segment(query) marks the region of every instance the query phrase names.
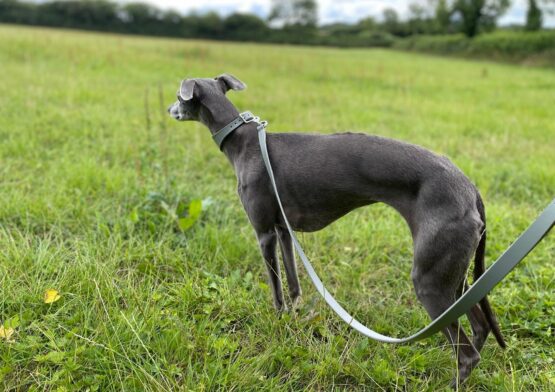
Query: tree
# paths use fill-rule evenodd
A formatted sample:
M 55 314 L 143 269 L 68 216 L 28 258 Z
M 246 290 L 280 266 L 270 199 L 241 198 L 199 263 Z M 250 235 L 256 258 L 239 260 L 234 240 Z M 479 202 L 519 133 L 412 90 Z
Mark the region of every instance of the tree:
M 378 26 L 376 21 L 373 17 L 369 16 L 360 20 L 357 24 L 360 29 L 360 30 L 369 31 L 374 31 L 378 29 Z
M 244 41 L 259 41 L 267 39 L 269 34 L 269 29 L 264 21 L 255 15 L 249 14 L 234 13 L 227 17 L 223 23 L 223 27 L 225 39 L 239 40 Z
M 34 3 L 28 3 L 20 2 L 16 0 L 0 0 L 0 22 L 11 23 L 33 24 L 36 23 L 37 7 Z
M 555 14 L 555 0 L 528 0 L 528 8 L 525 29 L 529 31 L 536 31 L 542 28 L 544 14 Z
M 526 17 L 526 22 L 525 29 L 529 31 L 536 31 L 541 29 L 542 25 L 542 12 L 537 3 L 536 0 L 528 0 L 529 5 Z
M 119 22 L 117 14 L 117 8 L 115 4 L 107 1 L 99 0 L 84 1 L 76 0 L 68 0 L 64 1 L 58 0 L 38 4 L 37 9 L 36 22 L 45 25 L 92 29 L 110 30 L 118 26 Z
M 219 14 L 212 12 L 207 13 L 207 14 L 197 17 L 197 32 L 198 36 L 213 39 L 221 39 L 223 36 L 223 21 Z
M 412 2 L 414 3 L 410 3 L 408 8 L 409 14 L 409 19 L 413 19 L 418 20 L 424 19 L 427 17 L 428 11 L 425 6 L 417 2 Z
M 431 30 L 432 21 L 429 14 L 429 8 L 427 8 L 422 4 L 417 2 L 413 2 L 409 4 L 407 25 L 409 34 L 422 34 L 429 33 Z
M 449 6 L 446 0 L 437 0 L 435 6 L 435 12 L 434 10 L 436 24 L 437 26 L 437 30 L 441 33 L 447 33 L 451 25 L 452 10 Z
M 400 22 L 398 14 L 393 8 L 386 8 L 383 12 L 382 29 L 388 33 L 398 36 L 407 36 L 406 26 Z
M 149 23 L 160 18 L 160 11 L 156 8 L 146 3 L 129 3 L 125 5 L 122 9 L 124 14 L 124 19 L 130 23 L 134 23 L 138 24 L 145 23 Z
M 497 20 L 507 9 L 510 5 L 510 0 L 455 0 L 453 10 L 459 13 L 462 20 L 462 32 L 469 37 L 473 37 L 479 33 L 480 29 L 489 30 L 493 29 Z
M 293 26 L 316 27 L 318 19 L 317 14 L 317 4 L 315 0 L 272 0 L 272 8 L 268 20 L 277 22 L 285 26 Z
M 161 11 L 157 8 L 146 3 L 138 3 L 128 3 L 123 6 L 122 9 L 121 17 L 126 26 L 126 30 L 132 33 L 145 34 L 154 34 L 158 35 L 163 34 L 162 15 Z

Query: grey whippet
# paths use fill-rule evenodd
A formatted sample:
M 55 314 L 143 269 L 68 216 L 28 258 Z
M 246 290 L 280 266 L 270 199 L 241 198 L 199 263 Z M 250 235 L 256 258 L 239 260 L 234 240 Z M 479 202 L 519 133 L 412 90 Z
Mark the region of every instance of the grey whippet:
M 414 242 L 414 260 L 411 274 L 416 294 L 432 319 L 436 318 L 458 298 L 466 287 L 465 276 L 471 257 L 475 253 L 474 279 L 483 274 L 486 236 L 484 206 L 478 190 L 462 172 L 448 159 L 415 145 L 382 137 L 356 133 L 345 133 L 326 135 L 291 133 L 271 134 L 267 135 L 267 144 L 286 215 L 295 230 L 309 232 L 321 229 L 355 208 L 378 202 L 386 203 L 398 211 L 408 223 Z M 276 245 L 279 239 L 290 294 L 294 307 L 298 303 L 301 293 L 290 235 L 286 229 L 262 158 L 257 136 L 257 123 L 244 123 L 224 141 L 222 150 L 234 168 L 238 181 L 238 193 L 248 217 L 256 232 L 261 252 L 266 264 L 272 289 L 275 307 L 280 311 L 286 309 L 282 291 Z M 201 121 L 213 134 L 238 118 L 239 112 L 224 94 L 229 90 L 243 90 L 247 85 L 231 75 L 224 74 L 215 78 L 183 79 L 178 94 L 178 99 L 168 110 L 172 117 L 180 121 L 190 120 Z M 480 360 L 480 351 L 491 329 L 501 347 L 506 347 L 490 305 L 486 297 L 467 314 L 473 333 L 472 343 L 458 323 L 454 323 L 443 331 L 457 353 L 459 382 L 464 381 Z

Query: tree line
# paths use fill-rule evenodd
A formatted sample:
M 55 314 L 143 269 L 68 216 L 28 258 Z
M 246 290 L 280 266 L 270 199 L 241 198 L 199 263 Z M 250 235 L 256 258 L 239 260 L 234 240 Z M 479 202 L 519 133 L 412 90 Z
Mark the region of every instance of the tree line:
M 369 17 L 352 24 L 340 23 L 318 26 L 317 2 L 313 0 L 273 0 L 269 17 L 264 19 L 252 14 L 236 13 L 223 17 L 215 13 L 183 15 L 173 10 L 162 10 L 152 5 L 139 2 L 120 4 L 106 0 L 53 0 L 37 3 L 14 0 L 0 0 L 0 23 L 10 23 L 83 29 L 149 35 L 207 39 L 344 46 L 390 46 L 395 37 L 406 37 L 414 35 L 432 35 L 460 33 L 470 37 L 495 29 L 497 20 L 510 7 L 510 0 L 431 0 L 415 2 L 410 5 L 407 18 L 402 19 L 394 9 L 385 9 L 380 19 Z M 523 28 L 527 30 L 538 30 L 542 28 L 543 14 L 553 11 L 555 0 L 528 0 L 527 22 Z

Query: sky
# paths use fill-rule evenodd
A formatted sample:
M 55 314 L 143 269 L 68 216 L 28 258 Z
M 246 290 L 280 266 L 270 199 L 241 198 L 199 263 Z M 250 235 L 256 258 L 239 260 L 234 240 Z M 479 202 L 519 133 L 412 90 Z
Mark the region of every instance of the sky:
M 353 23 L 369 15 L 379 19 L 384 8 L 394 8 L 402 17 L 407 15 L 408 5 L 416 1 L 414 0 L 317 0 L 319 9 L 319 20 L 321 24 L 340 22 Z M 271 6 L 271 0 L 141 0 L 152 4 L 162 9 L 173 9 L 185 14 L 195 11 L 201 13 L 215 11 L 224 16 L 234 12 L 244 12 L 253 13 L 263 18 L 268 16 Z M 516 24 L 524 24 L 528 0 L 512 0 L 512 6 L 499 21 L 499 25 Z M 555 15 L 549 16 L 544 14 L 544 26 L 555 27 Z M 419 2 L 426 4 L 426 0 L 416 0 Z

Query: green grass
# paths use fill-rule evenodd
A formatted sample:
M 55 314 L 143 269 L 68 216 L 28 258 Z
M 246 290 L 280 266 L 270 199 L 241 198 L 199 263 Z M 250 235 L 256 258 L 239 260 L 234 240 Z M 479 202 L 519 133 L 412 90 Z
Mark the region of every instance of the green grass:
M 443 390 L 454 374 L 455 362 L 441 334 L 416 344 L 396 346 L 374 343 L 352 331 L 329 311 L 301 270 L 304 300 L 298 313 L 276 317 L 255 237 L 235 192 L 236 182 L 232 169 L 200 124 L 172 122 L 165 112 L 182 78 L 231 72 L 249 84 L 249 90 L 229 95 L 240 109 L 248 109 L 270 121 L 270 131 L 283 132 L 290 130 L 329 132 L 357 130 L 413 142 L 448 156 L 478 185 L 485 199 L 489 229 L 487 259 L 490 264 L 555 196 L 555 113 L 553 109 L 554 71 L 378 50 L 345 50 L 155 39 L 0 25 L 0 324 L 16 326 L 10 342 L 0 338 L 0 390 L 66 391 L 257 390 Z M 301 235 L 301 241 L 329 289 L 362 321 L 384 333 L 405 337 L 430 322 L 415 298 L 410 278 L 412 244 L 407 226 L 392 209 L 379 205 L 357 210 L 319 233 Z M 469 390 L 545 391 L 555 389 L 555 297 L 555 241 L 552 233 L 490 294 L 509 347 L 503 352 L 490 337 L 482 353 L 482 361 L 468 381 Z M 170 213 L 197 199 L 212 200 L 191 229 L 182 232 Z M 43 304 L 43 292 L 51 287 L 60 291 L 63 298 L 52 304 Z

